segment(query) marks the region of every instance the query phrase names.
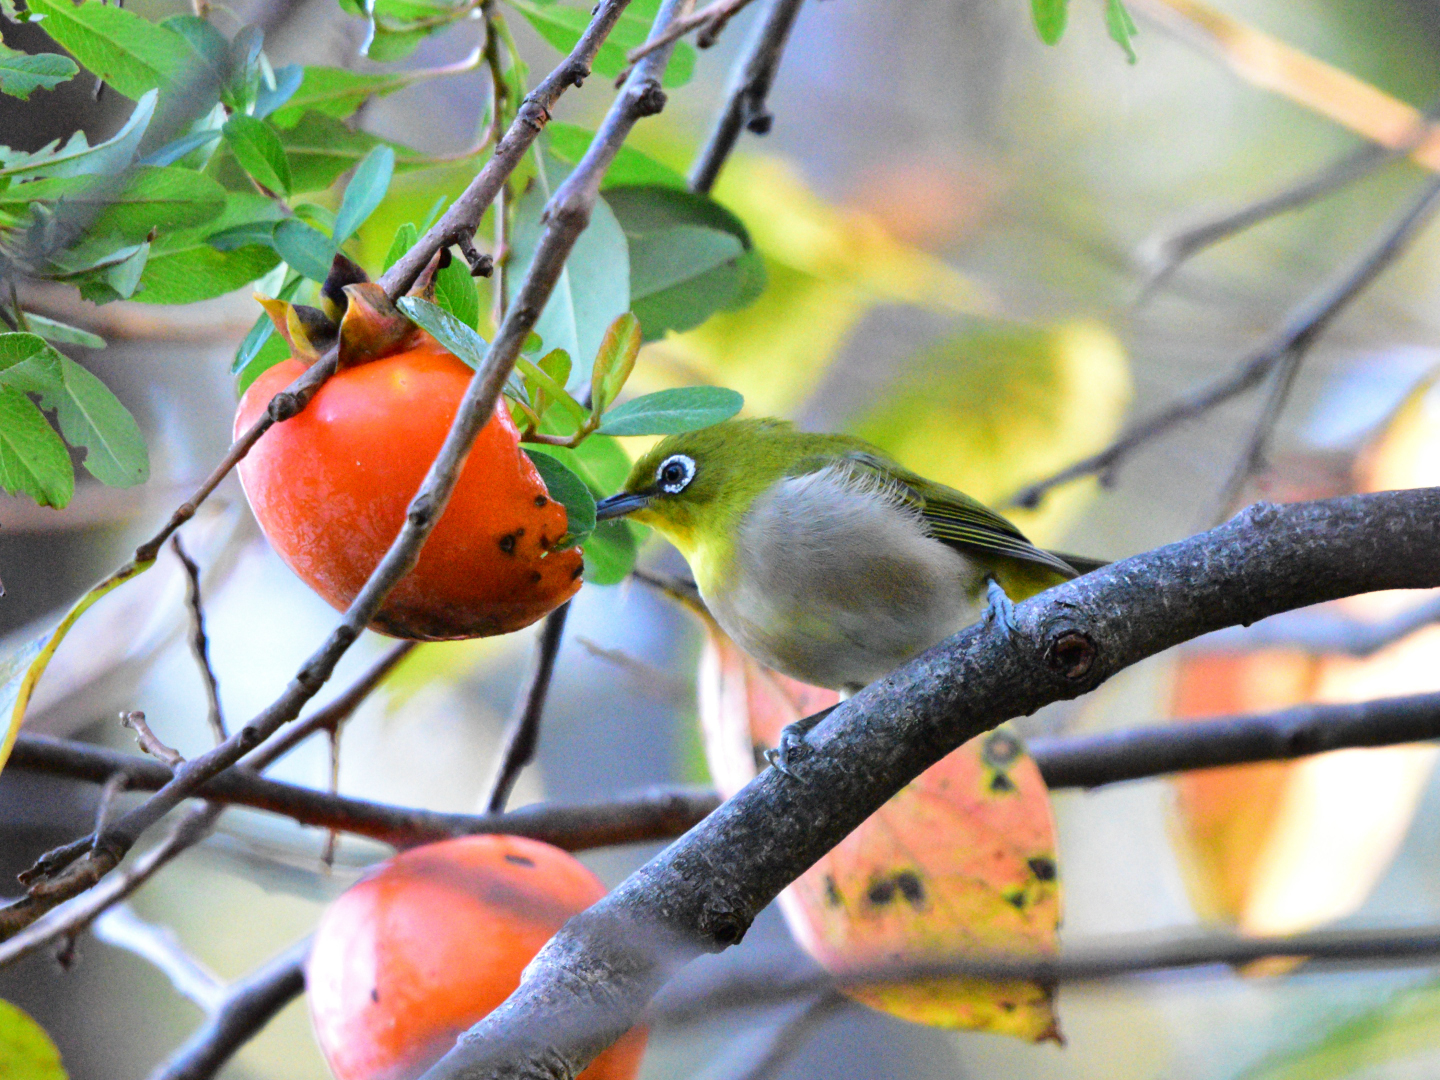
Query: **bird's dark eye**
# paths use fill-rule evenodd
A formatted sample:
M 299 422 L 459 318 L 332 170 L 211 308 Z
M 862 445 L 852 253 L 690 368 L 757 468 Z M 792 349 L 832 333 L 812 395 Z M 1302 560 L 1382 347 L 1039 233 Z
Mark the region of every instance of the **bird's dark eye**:
M 689 484 L 695 475 L 696 467 L 694 460 L 684 454 L 675 454 L 665 459 L 657 469 L 656 480 L 662 491 L 671 494 L 677 494 Z

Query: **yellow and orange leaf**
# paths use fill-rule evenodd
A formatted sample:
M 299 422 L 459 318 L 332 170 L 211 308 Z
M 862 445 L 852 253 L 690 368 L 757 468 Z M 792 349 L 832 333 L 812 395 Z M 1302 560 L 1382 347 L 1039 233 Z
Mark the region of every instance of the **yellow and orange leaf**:
M 939 961 L 968 953 L 1053 954 L 1061 912 L 1054 834 L 1046 786 L 1017 736 L 1002 728 L 969 742 L 918 777 L 781 894 L 780 906 L 797 941 L 825 969 L 835 974 L 882 965 Z M 775 746 L 784 726 L 839 701 L 836 692 L 803 684 L 762 667 L 711 626 L 700 674 L 701 716 L 711 771 L 722 792 L 729 796 L 755 776 L 765 749 Z M 845 990 L 854 999 L 901 1018 L 936 1026 L 1002 1033 L 1033 1041 L 1061 1041 L 1052 987 L 1019 980 L 928 979 L 899 984 Z

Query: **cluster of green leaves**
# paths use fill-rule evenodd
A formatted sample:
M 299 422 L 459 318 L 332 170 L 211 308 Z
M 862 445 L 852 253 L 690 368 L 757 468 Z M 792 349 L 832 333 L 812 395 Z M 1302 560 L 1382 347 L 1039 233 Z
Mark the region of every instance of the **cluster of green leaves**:
M 29 495 L 42 505 L 64 507 L 74 493 L 75 480 L 71 454 L 65 443 L 84 452 L 84 466 L 94 477 L 111 486 L 129 487 L 147 480 L 149 469 L 145 443 L 134 418 L 98 378 L 67 357 L 38 335 L 26 332 L 0 333 L 0 488 Z M 44 411 L 53 412 L 60 432 L 53 429 Z
M 1069 0 L 1031 0 L 1033 21 L 1039 36 L 1045 44 L 1054 45 L 1060 42 L 1067 24 Z M 1130 63 L 1137 63 L 1137 55 L 1133 46 L 1133 39 L 1139 30 L 1122 0 L 1104 0 L 1106 25 L 1110 36 L 1124 51 Z

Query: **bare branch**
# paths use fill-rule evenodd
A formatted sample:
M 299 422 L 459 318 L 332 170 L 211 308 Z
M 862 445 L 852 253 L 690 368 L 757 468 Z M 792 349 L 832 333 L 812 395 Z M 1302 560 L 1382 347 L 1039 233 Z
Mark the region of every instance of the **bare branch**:
M 837 1011 L 850 1003 L 837 991 L 831 988 L 805 1000 L 793 1001 L 785 1015 L 767 1018 L 772 1022 L 762 1031 L 744 1034 L 736 1047 L 700 1074 L 699 1080 L 767 1080 L 781 1072 L 814 1033 L 815 1029 Z
M 966 629 L 842 703 L 809 733 L 790 777 L 769 769 L 590 909 L 569 921 L 528 966 L 523 984 L 425 1075 L 427 1080 L 540 1078 L 577 1072 L 638 1019 L 647 1001 L 679 966 L 700 954 L 738 943 L 754 917 L 783 888 L 918 774 L 972 737 L 1012 717 L 1089 691 L 1126 666 L 1206 632 L 1344 595 L 1390 588 L 1432 588 L 1440 583 L 1440 489 L 1421 489 L 1286 505 L 1258 504 L 1215 530 L 1100 569 L 1017 605 L 1013 632 L 987 622 Z
M 173 769 L 184 764 L 185 760 L 180 753 L 161 741 L 148 726 L 144 712 L 138 709 L 120 713 L 121 725 L 130 728 L 136 732 L 136 740 L 141 749 Z
M 945 977 L 1035 981 L 1043 983 L 1082 982 L 1109 979 L 1150 972 L 1208 968 L 1228 976 L 1236 966 L 1271 957 L 1291 957 L 1328 965 L 1392 966 L 1434 962 L 1440 954 L 1440 925 L 1405 929 L 1320 931 L 1280 936 L 1247 936 L 1207 934 L 1176 936 L 1133 935 L 1069 946 L 1058 957 L 983 953 L 918 964 L 899 964 L 856 971 L 837 978 L 787 956 L 695 978 L 679 978 L 658 995 L 646 1015 L 647 1024 L 676 1026 L 713 1019 L 720 1010 L 759 1007 L 841 987 Z
M 1197 769 L 1264 761 L 1287 760 L 1344 748 L 1390 745 L 1440 739 L 1440 692 L 1354 703 L 1302 705 L 1272 713 L 1189 721 L 1090 735 L 1030 740 L 1029 749 L 1050 788 L 1095 787 L 1123 781 Z
M 305 980 L 304 966 L 312 940 L 307 936 L 258 969 L 228 987 L 210 1018 L 174 1055 L 151 1074 L 150 1080 L 210 1080 L 238 1050 L 250 1040 L 290 1002 L 304 992 Z
M 595 10 L 588 27 L 565 60 L 527 95 L 509 129 L 496 145 L 492 158 L 441 218 L 381 279 L 381 283 L 392 298 L 406 292 L 436 252 L 463 237 L 472 238 L 485 212 L 548 121 L 554 104 L 569 86 L 579 86 L 589 76 L 594 57 L 628 4 L 628 0 L 604 0 Z
M 538 637 L 534 672 L 516 713 L 504 736 L 504 743 L 485 802 L 487 812 L 493 814 L 503 812 L 520 772 L 535 758 L 544 709 L 562 640 L 570 603 L 566 602 L 545 618 Z
M 1293 310 L 1277 334 L 1241 362 L 1235 372 L 1210 386 L 1189 393 L 1149 419 L 1133 426 L 1109 447 L 1019 491 L 1008 500 L 1009 506 L 1037 507 L 1043 495 L 1052 488 L 1089 475 L 1097 475 L 1106 483 L 1129 454 L 1183 423 L 1203 415 L 1227 401 L 1261 384 L 1288 355 L 1305 353 L 1340 312 L 1406 249 L 1417 233 L 1427 223 L 1440 197 L 1440 179 L 1430 178 L 1424 185 L 1420 196 L 1381 232 L 1375 241 L 1349 268 Z M 1268 427 L 1256 429 L 1268 435 Z M 1271 409 L 1262 416 L 1263 425 Z
M 749 4 L 752 0 L 715 0 L 699 10 L 678 18 L 661 34 L 653 37 L 627 54 L 628 63 L 633 64 L 657 49 L 676 41 L 699 28 L 704 28 L 697 39 L 697 45 L 701 48 L 708 48 L 713 44 L 718 34 L 731 19 Z M 628 75 L 628 68 L 621 78 Z
M 1266 648 L 1295 648 L 1318 654 L 1338 654 L 1361 658 L 1371 656 L 1388 646 L 1440 620 L 1440 594 L 1388 618 L 1377 621 L 1362 620 L 1330 609 L 1305 610 L 1283 614 L 1248 627 L 1227 629 L 1194 643 L 1194 647 L 1212 651 L 1248 652 Z
M 221 1004 L 225 988 L 217 976 L 187 952 L 170 928 L 153 924 L 139 917 L 128 904 L 118 903 L 107 910 L 94 922 L 93 933 L 99 939 L 115 947 L 127 950 L 144 959 L 165 974 L 176 991 L 191 1001 L 208 1014 L 213 1014 Z
M 419 643 L 415 641 L 401 641 L 394 645 L 345 691 L 316 712 L 294 724 L 240 763 L 243 768 L 262 771 L 311 735 L 319 731 L 336 731 L 348 720 L 364 701 L 394 669 Z
M 52 882 L 43 882 L 31 887 L 29 894 L 0 911 L 0 931 L 5 931 L 5 940 L 0 941 L 0 968 L 57 939 L 75 937 L 107 909 L 127 897 L 176 855 L 206 836 L 224 807 L 219 804 L 201 803 L 189 809 L 168 836 L 136 859 L 132 866 L 105 878 L 121 857 L 103 849 L 78 862 Z
M 271 780 L 242 767 L 228 769 L 200 787 L 200 795 L 219 804 L 245 806 L 290 817 L 300 823 L 362 835 L 402 848 L 465 835 L 503 833 L 535 838 L 569 851 L 674 838 L 702 819 L 721 802 L 715 792 L 698 788 L 660 787 L 597 804 L 534 804 L 499 815 L 453 814 L 378 803 Z M 75 741 L 22 732 L 7 767 L 98 783 L 117 772 L 125 772 L 133 790 L 158 790 L 174 775 L 159 762 Z M 61 850 L 74 849 L 70 859 L 88 851 L 92 840 L 88 836 Z
M 217 744 L 228 738 L 219 697 L 218 684 L 210 659 L 200 588 L 200 570 L 182 546 L 180 537 L 177 533 L 171 540 L 171 545 L 186 574 L 186 603 L 190 619 L 190 647 L 201 674 L 207 698 L 208 713 L 207 718 Z
M 766 104 L 788 37 L 800 10 L 802 0 L 769 0 L 769 6 L 757 23 L 741 57 L 737 62 L 724 106 L 706 143 L 692 169 L 689 182 L 692 190 L 707 194 L 713 189 L 722 167 L 737 143 L 742 129 L 761 135 L 769 132 L 773 119 Z

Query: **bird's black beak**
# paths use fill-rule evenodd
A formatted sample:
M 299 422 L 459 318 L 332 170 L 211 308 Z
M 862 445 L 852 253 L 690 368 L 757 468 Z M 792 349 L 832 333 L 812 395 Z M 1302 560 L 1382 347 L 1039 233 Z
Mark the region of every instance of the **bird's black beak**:
M 620 492 L 598 502 L 596 506 L 596 521 L 602 521 L 622 517 L 648 505 L 652 496 L 646 492 L 633 493 L 627 492 Z

